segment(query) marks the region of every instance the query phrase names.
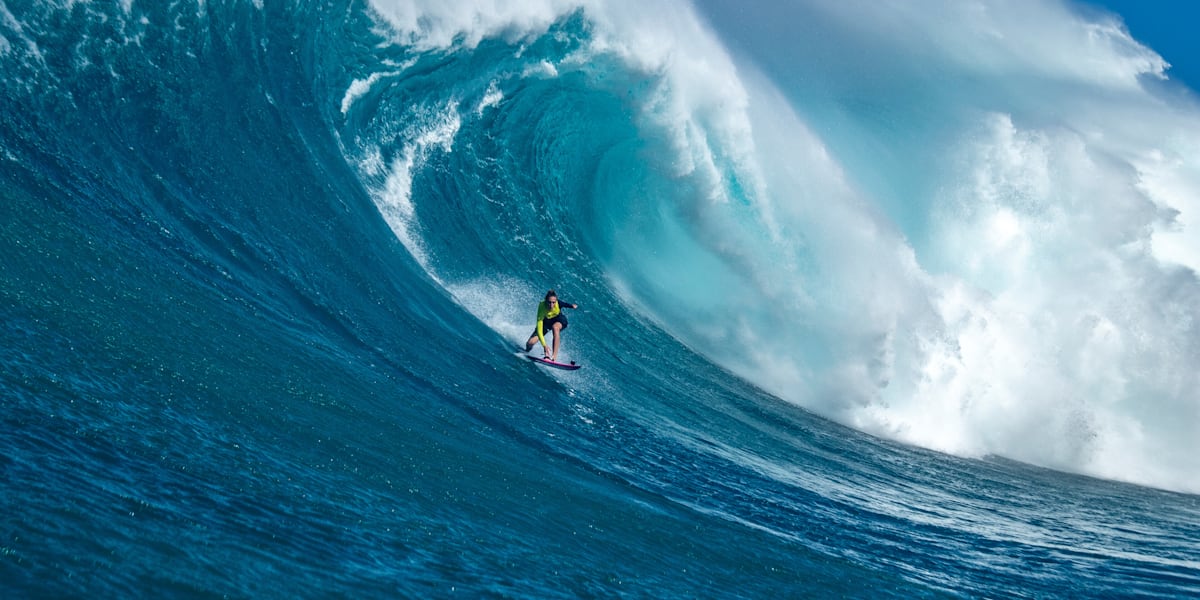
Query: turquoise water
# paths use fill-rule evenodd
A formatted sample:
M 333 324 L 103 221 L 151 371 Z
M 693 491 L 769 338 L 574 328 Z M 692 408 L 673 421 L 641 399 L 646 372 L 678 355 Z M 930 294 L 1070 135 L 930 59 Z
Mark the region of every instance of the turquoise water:
M 10 597 L 1048 597 L 1193 596 L 1200 588 L 1200 504 L 1195 486 L 1194 324 L 1174 316 L 1196 307 L 1196 275 L 1160 248 L 1135 251 L 1150 192 L 1092 196 L 1084 175 L 1142 151 L 1137 135 L 1079 150 L 1084 127 L 1027 107 L 987 113 L 961 86 L 971 68 L 915 64 L 909 40 L 874 31 L 871 44 L 896 46 L 880 66 L 894 81 L 873 79 L 853 52 L 831 52 L 867 40 L 838 10 L 800 5 L 771 14 L 725 14 L 729 6 L 514 4 L 508 8 L 374 3 L 45 4 L 0 2 L 0 212 L 0 420 L 0 586 Z M 542 369 L 516 354 L 546 287 L 575 303 L 563 353 L 586 366 L 572 373 Z M 975 86 L 1033 84 L 1011 67 L 974 75 Z M 1093 234 L 1062 240 L 1059 216 L 1073 209 Z M 872 92 L 907 88 L 924 85 L 920 99 L 862 102 Z M 960 172 L 933 158 L 937 139 L 961 151 Z M 802 40 L 767 34 L 781 23 L 801 23 Z M 957 244 L 990 235 L 997 244 L 973 254 Z M 785 70 L 765 56 L 816 56 Z M 1074 97 L 1061 81 L 1043 92 L 1056 103 Z M 1085 282 L 1100 274 L 1127 277 L 1105 288 Z M 1141 92 L 1126 90 L 1113 103 L 1138 107 Z M 1095 217 L 1114 212 L 1128 231 Z

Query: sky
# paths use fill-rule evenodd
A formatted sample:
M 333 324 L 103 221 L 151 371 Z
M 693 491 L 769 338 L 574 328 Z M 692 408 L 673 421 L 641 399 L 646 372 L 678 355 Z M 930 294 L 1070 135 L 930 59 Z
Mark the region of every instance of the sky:
M 1095 0 L 1083 4 L 1099 7 L 1122 16 L 1127 27 L 1134 38 L 1155 51 L 1172 65 L 1166 74 L 1170 79 L 1184 83 L 1194 90 L 1200 91 L 1200 38 L 1195 35 L 1196 26 L 1200 21 L 1200 2 L 1189 0 Z

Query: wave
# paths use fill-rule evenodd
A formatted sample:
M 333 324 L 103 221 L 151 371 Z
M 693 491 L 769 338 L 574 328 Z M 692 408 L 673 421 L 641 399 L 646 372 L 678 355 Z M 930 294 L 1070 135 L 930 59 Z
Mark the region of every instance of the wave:
M 943 3 L 933 14 L 868 3 L 737 5 L 722 2 L 294 3 L 290 2 L 0 3 L 0 396 L 0 477 L 8 483 L 0 509 L 0 586 L 21 596 L 353 593 L 358 596 L 480 594 L 552 597 L 619 590 L 627 594 L 776 596 L 801 584 L 809 595 L 994 595 L 997 588 L 1056 597 L 1084 588 L 1103 594 L 1185 595 L 1197 586 L 1195 497 L 1049 470 L 984 454 L 1183 491 L 1195 487 L 1194 294 L 1189 203 L 1194 196 L 1194 100 L 1169 80 L 1165 64 L 1108 17 L 1057 4 Z M 537 301 L 549 286 L 577 304 L 563 351 L 584 370 L 550 373 L 519 356 Z
M 528 318 L 520 302 L 497 308 L 494 298 L 536 298 L 547 280 L 628 311 L 772 394 L 863 431 L 959 455 L 997 455 L 1068 471 L 1194 492 L 1200 407 L 1196 397 L 1198 250 L 1188 219 L 1195 212 L 1197 107 L 1190 94 L 1167 82 L 1167 63 L 1132 38 L 1116 18 L 1060 4 L 921 7 L 795 4 L 742 12 L 720 3 L 529 2 L 454 6 L 379 0 L 371 4 L 384 51 L 373 53 L 329 101 L 341 109 L 339 137 L 389 225 L 428 272 L 478 317 L 509 338 L 520 338 Z M 653 344 L 653 329 L 634 329 L 629 344 Z

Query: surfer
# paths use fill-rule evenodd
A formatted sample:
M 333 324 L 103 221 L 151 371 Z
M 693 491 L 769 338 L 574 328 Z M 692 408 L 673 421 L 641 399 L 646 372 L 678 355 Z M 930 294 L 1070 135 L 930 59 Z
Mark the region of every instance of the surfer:
M 538 306 L 536 328 L 527 341 L 525 351 L 529 352 L 533 348 L 535 343 L 540 342 L 544 352 L 544 358 L 553 361 L 557 361 L 562 333 L 568 326 L 567 318 L 560 310 L 564 307 L 574 309 L 578 309 L 578 304 L 564 302 L 560 303 L 554 290 L 549 290 L 546 295 L 544 301 L 540 302 Z M 547 329 L 553 333 L 553 348 L 547 345 L 544 334 Z

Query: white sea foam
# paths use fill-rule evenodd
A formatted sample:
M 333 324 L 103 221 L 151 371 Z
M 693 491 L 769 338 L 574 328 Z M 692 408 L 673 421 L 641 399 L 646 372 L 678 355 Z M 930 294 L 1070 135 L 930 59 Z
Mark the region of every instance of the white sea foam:
M 500 37 L 513 41 L 544 33 L 552 24 L 578 6 L 573 0 L 525 0 L 510 2 L 497 2 L 486 0 L 475 2 L 445 2 L 441 0 L 372 0 L 371 5 L 374 11 L 389 23 L 398 42 L 418 50 L 442 49 L 458 46 L 474 49 L 483 39 Z
M 341 103 L 341 113 L 345 116 L 356 101 L 367 93 L 382 78 L 398 75 L 399 71 L 392 71 L 390 72 L 379 72 L 373 73 L 365 79 L 355 79 L 346 90 Z
M 1140 159 L 1133 161 L 1138 170 L 1138 188 L 1159 206 L 1174 212 L 1156 225 L 1152 239 L 1154 255 L 1167 262 L 1183 265 L 1196 272 L 1200 272 L 1200 204 L 1200 148 L 1195 138 L 1171 140 L 1167 150 L 1153 149 Z M 1200 131 L 1200 124 L 1186 128 L 1193 132 Z
M 914 58 L 961 68 L 986 77 L 1006 78 L 1014 74 L 1075 81 L 1106 87 L 1139 89 L 1139 77 L 1146 75 L 1162 78 L 1168 65 L 1158 54 L 1135 41 L 1117 18 L 1106 14 L 1084 19 L 1076 14 L 1070 3 L 1055 0 L 1015 3 L 992 0 L 973 2 L 937 1 L 929 3 L 893 3 L 882 7 L 870 0 L 849 0 L 844 2 L 812 3 L 811 9 L 831 16 L 854 39 L 838 39 L 855 43 L 846 50 L 864 46 L 870 40 L 901 51 L 902 60 Z M 874 57 L 886 61 L 888 56 Z
M 1171 487 L 1186 487 L 1190 483 L 1179 475 L 1197 471 L 1195 444 L 1200 418 L 1195 391 L 1200 383 L 1193 365 L 1200 356 L 1200 333 L 1192 316 L 1200 302 L 1200 287 L 1194 273 L 1166 264 L 1154 254 L 1151 237 L 1163 213 L 1150 197 L 1138 190 L 1139 171 L 1069 130 L 1026 130 L 1016 127 L 1009 116 L 991 116 L 985 132 L 965 143 L 961 187 L 951 189 L 937 218 L 942 262 L 988 295 L 978 297 L 942 292 L 940 307 L 951 343 L 927 345 L 925 364 L 949 365 L 934 377 L 923 378 L 908 399 L 891 403 L 888 426 L 901 426 L 905 440 L 959 452 L 996 453 L 1049 466 Z M 952 409 L 933 422 L 923 413 L 931 402 Z M 963 441 L 952 445 L 941 438 L 947 430 L 962 430 Z
M 777 282 L 756 284 L 748 295 L 793 300 L 791 314 L 770 313 L 771 322 L 790 320 L 768 337 L 751 335 L 749 360 L 724 360 L 781 396 L 875 433 L 962 455 L 998 454 L 1044 466 L 1195 492 L 1200 465 L 1200 381 L 1193 365 L 1200 363 L 1200 288 L 1194 270 L 1200 255 L 1195 221 L 1200 174 L 1190 140 L 1200 139 L 1196 106 L 1185 99 L 1163 97 L 1141 84 L 1140 77 L 1162 78 L 1167 63 L 1136 41 L 1111 17 L 1092 22 L 1056 4 L 952 3 L 917 15 L 910 7 L 819 3 L 843 29 L 825 29 L 830 45 L 844 50 L 836 83 L 814 82 L 850 96 L 860 92 L 901 120 L 909 110 L 915 119 L 887 123 L 913 137 L 892 136 L 871 120 L 864 129 L 825 133 L 836 145 L 903 143 L 883 150 L 935 160 L 853 165 L 846 170 L 826 158 L 828 146 L 771 96 L 770 85 L 752 85 L 751 112 L 768 115 L 754 122 L 758 164 L 766 174 L 767 192 L 758 200 L 797 244 L 777 243 L 780 257 L 809 252 L 819 275 L 776 267 Z M 873 200 L 854 185 L 855 176 L 878 177 L 862 169 L 882 169 L 898 181 L 915 177 L 932 196 L 909 202 L 919 216 L 869 208 Z M 930 138 L 920 119 L 926 111 L 938 111 L 955 134 Z M 892 86 L 853 78 L 880 69 L 901 75 Z M 879 50 L 863 62 L 850 50 L 860 45 Z M 955 83 L 969 79 L 981 96 L 964 95 Z M 922 87 L 921 105 L 906 105 L 912 86 Z M 691 341 L 697 347 L 720 348 L 718 339 Z M 906 232 L 913 220 L 925 225 Z
M 531 330 L 535 315 L 531 313 L 532 299 L 538 299 L 542 292 L 515 278 L 499 275 L 491 278 L 462 282 L 447 283 L 447 289 L 458 303 L 506 339 L 524 341 Z
M 798 286 L 821 283 L 816 302 L 791 318 L 821 322 L 810 329 L 837 364 L 808 374 L 805 387 L 754 365 L 736 365 L 779 394 L 868 431 L 963 455 L 999 454 L 1040 465 L 1195 492 L 1200 471 L 1200 409 L 1196 365 L 1200 358 L 1197 232 L 1188 217 L 1196 214 L 1200 173 L 1188 140 L 1200 139 L 1196 106 L 1185 99 L 1161 96 L 1141 84 L 1141 76 L 1162 77 L 1167 64 L 1136 42 L 1111 17 L 1092 22 L 1056 4 L 983 3 L 949 3 L 935 10 L 858 3 L 818 3 L 828 43 L 842 50 L 834 83 L 815 81 L 851 98 L 859 94 L 895 116 L 884 130 L 870 113 L 863 129 L 834 130 L 826 134 L 837 146 L 900 144 L 875 154 L 899 153 L 912 158 L 849 166 L 846 175 L 915 180 L 932 195 L 883 211 L 894 223 L 853 205 L 865 197 L 816 172 L 830 167 L 809 159 L 788 175 L 775 156 L 819 155 L 824 142 L 807 139 L 807 128 L 775 118 L 770 129 L 755 122 L 760 156 L 780 221 L 803 234 L 822 274 L 818 279 L 784 277 Z M 781 348 L 787 327 L 754 347 L 768 348 L 789 374 L 814 360 L 810 348 Z M 895 82 L 858 81 L 856 73 L 888 72 Z M 922 119 L 928 111 L 943 116 L 932 138 Z M 920 105 L 907 104 L 911 87 L 921 87 Z M 807 205 L 813 196 L 835 199 L 829 206 Z M 968 80 L 978 97 L 957 89 Z M 851 48 L 871 47 L 865 60 Z M 772 106 L 770 114 L 787 114 L 786 106 Z M 770 93 L 755 88 L 755 103 Z
M 485 110 L 496 106 L 504 99 L 504 93 L 500 90 L 496 81 L 491 81 L 483 97 L 480 101 L 475 110 L 476 116 L 481 116 Z
M 526 78 L 533 77 L 550 79 L 557 77 L 559 73 L 555 65 L 547 61 L 540 61 L 540 62 L 526 66 L 521 76 Z
M 457 103 L 452 103 L 437 110 L 425 111 L 415 117 L 413 125 L 402 134 L 401 138 L 406 141 L 397 156 L 391 160 L 385 182 L 372 188 L 376 204 L 388 225 L 422 267 L 435 277 L 419 230 L 420 226 L 412 200 L 413 176 L 431 151 L 450 152 L 461 122 Z M 369 173 L 378 169 L 382 159 L 374 148 L 362 162 L 364 172 Z

